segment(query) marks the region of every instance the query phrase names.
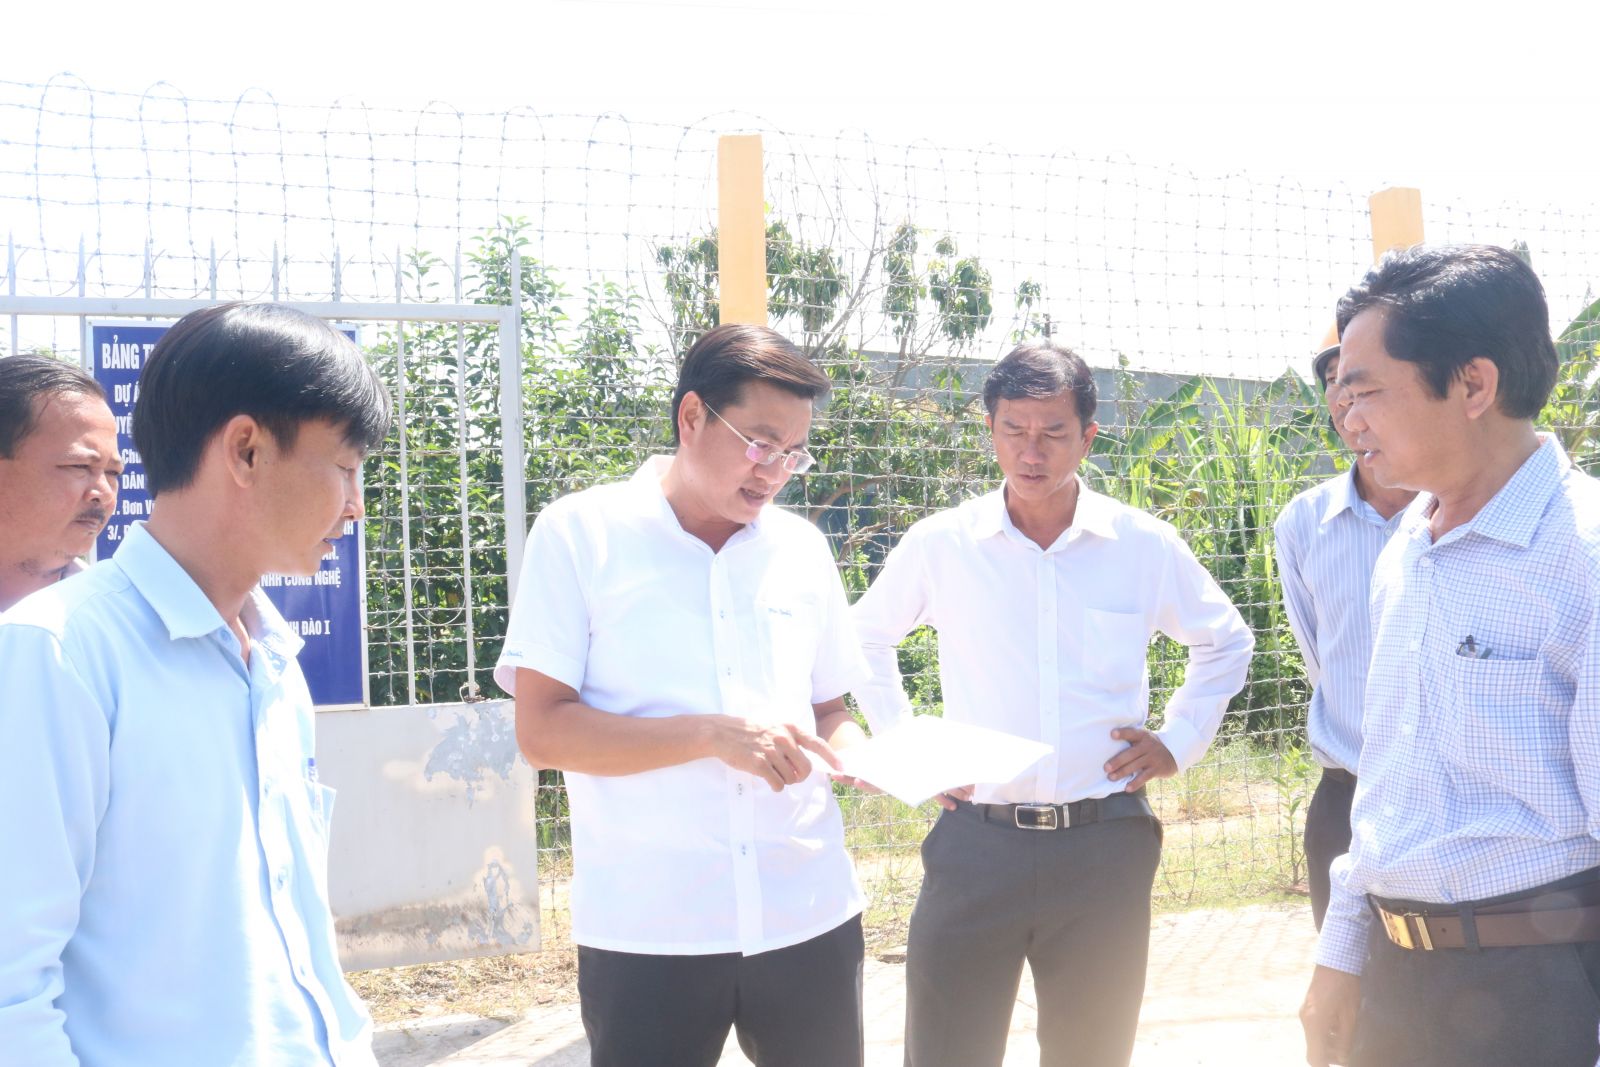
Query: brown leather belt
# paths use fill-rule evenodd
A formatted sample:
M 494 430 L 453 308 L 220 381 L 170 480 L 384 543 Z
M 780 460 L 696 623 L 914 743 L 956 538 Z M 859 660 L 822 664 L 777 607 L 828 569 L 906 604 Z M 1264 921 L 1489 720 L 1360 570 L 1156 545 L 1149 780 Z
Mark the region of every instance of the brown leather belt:
M 1064 829 L 1113 819 L 1143 816 L 1153 818 L 1153 812 L 1143 789 L 1133 794 L 1122 793 L 1063 804 L 967 804 L 983 821 L 1026 830 L 1049 830 Z
M 1519 899 L 1455 907 L 1443 905 L 1418 905 L 1368 898 L 1370 906 L 1390 941 L 1402 949 L 1428 951 L 1444 949 L 1511 947 L 1600 941 L 1600 881 L 1548 891 L 1536 890 Z

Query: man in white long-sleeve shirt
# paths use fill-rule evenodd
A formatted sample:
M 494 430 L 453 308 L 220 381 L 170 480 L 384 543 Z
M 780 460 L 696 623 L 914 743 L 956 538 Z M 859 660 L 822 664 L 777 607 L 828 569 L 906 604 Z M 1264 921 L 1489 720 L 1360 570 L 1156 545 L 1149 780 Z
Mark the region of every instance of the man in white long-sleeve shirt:
M 913 525 L 854 610 L 873 680 L 854 694 L 873 723 L 882 726 L 910 713 L 896 665 L 896 646 L 913 628 L 928 624 L 938 630 L 945 717 L 1046 742 L 1055 751 L 1015 781 L 980 785 L 942 798 L 946 810 L 923 844 L 924 880 L 911 923 L 908 952 L 907 1064 L 913 1067 L 981 1067 L 1000 1064 L 1024 960 L 1031 966 L 1038 1000 L 1041 1065 L 1126 1065 L 1131 1055 L 1145 975 L 1151 886 L 1159 860 L 1161 831 L 1143 792 L 1147 782 L 1194 766 L 1212 741 L 1229 700 L 1245 681 L 1254 640 L 1239 614 L 1170 525 L 1088 489 L 1077 473 L 1097 431 L 1093 374 L 1075 353 L 1049 342 L 1030 342 L 1001 359 L 986 382 L 984 397 L 1003 487 Z M 1161 728 L 1149 731 L 1147 649 L 1156 630 L 1190 647 L 1185 683 L 1169 699 Z

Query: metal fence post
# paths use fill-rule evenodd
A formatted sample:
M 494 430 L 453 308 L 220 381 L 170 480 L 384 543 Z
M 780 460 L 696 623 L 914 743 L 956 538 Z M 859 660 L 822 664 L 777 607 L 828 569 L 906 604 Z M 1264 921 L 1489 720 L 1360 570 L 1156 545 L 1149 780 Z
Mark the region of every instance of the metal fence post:
M 720 322 L 767 325 L 767 292 L 762 149 L 761 135 L 726 135 L 718 139 L 718 259 Z
M 504 507 L 506 520 L 506 554 L 508 606 L 515 602 L 527 525 L 526 517 L 524 435 L 522 405 L 522 356 L 520 336 L 522 303 L 522 263 L 519 248 L 513 243 L 510 258 L 510 289 L 508 305 L 501 313 L 499 347 L 501 427 L 502 431 Z

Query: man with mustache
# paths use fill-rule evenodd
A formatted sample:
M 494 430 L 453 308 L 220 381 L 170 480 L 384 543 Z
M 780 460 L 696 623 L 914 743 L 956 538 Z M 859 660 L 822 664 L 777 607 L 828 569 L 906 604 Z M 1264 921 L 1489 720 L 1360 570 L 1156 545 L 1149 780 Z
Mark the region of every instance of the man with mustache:
M 58 360 L 32 354 L 0 359 L 0 613 L 4 613 L 24 597 L 82 568 L 79 558 L 88 554 L 115 506 L 123 462 L 117 447 L 116 426 L 100 385 L 77 368 Z

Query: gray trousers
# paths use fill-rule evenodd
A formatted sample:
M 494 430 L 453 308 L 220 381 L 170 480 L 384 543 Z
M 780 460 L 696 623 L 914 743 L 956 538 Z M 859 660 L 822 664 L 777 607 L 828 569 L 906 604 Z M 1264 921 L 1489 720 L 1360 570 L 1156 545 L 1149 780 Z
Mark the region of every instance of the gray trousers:
M 1393 945 L 1374 922 L 1362 984 L 1362 997 L 1351 1067 L 1594 1067 L 1600 1054 L 1600 942 L 1479 949 L 1406 950 Z
M 1130 1061 L 1144 986 L 1149 939 L 1151 890 L 1160 855 L 1160 824 L 1150 817 L 1121 818 L 1054 831 L 1033 831 L 982 821 L 971 804 L 943 814 L 923 843 L 924 881 L 911 921 L 908 941 L 906 1064 L 910 1067 L 997 1067 L 1001 1064 L 1024 961 L 1031 966 L 1037 999 L 1040 1067 L 1125 1067 Z

